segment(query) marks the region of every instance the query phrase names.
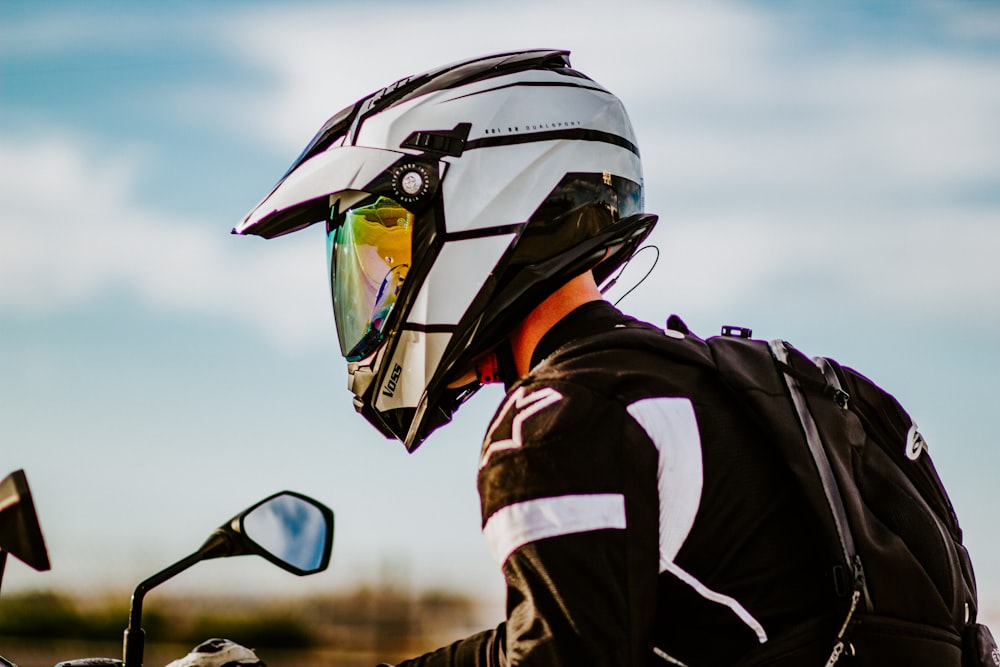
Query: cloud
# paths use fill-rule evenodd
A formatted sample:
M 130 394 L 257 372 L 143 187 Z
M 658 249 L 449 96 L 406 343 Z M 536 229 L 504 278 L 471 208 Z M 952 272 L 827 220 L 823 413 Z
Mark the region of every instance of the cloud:
M 622 4 L 622 30 L 610 30 L 601 18 L 608 11 L 606 3 L 590 0 L 577 3 L 571 13 L 558 3 L 516 0 L 499 7 L 476 2 L 442 3 L 432 12 L 426 3 L 392 3 L 375 13 L 366 5 L 285 4 L 249 10 L 219 26 L 219 35 L 232 55 L 273 76 L 274 89 L 247 91 L 246 104 L 256 112 L 240 129 L 283 149 L 300 148 L 330 115 L 368 94 L 403 77 L 476 55 L 528 48 L 558 48 L 572 50 L 573 64 L 626 99 L 660 98 L 665 82 L 684 80 L 689 87 L 704 87 L 704 75 L 729 77 L 731 82 L 740 81 L 741 60 L 729 57 L 733 52 L 755 51 L 770 35 L 756 14 L 730 5 L 699 6 L 648 0 L 631 0 Z M 678 65 L 696 50 L 701 54 L 694 65 Z
M 659 322 L 667 311 L 716 320 L 720 313 L 732 313 L 745 303 L 777 305 L 782 312 L 807 312 L 827 308 L 845 308 L 860 321 L 889 317 L 902 324 L 933 314 L 953 320 L 959 328 L 994 327 L 1000 324 L 1000 309 L 996 306 L 1000 285 L 994 250 L 1000 243 L 1000 233 L 993 212 L 941 210 L 926 210 L 914 215 L 881 211 L 869 218 L 850 221 L 845 227 L 836 216 L 824 212 L 808 222 L 808 232 L 798 231 L 786 220 L 765 218 L 752 212 L 708 215 L 662 220 L 650 241 L 660 249 L 660 260 L 652 275 L 625 304 L 636 315 Z M 640 255 L 611 295 L 612 299 L 637 282 L 653 259 Z
M 945 175 L 947 181 L 1000 171 L 1000 152 L 982 138 L 996 134 L 994 119 L 1000 103 L 1000 72 L 993 59 L 960 47 L 962 27 L 942 28 L 952 41 L 945 44 L 915 41 L 887 46 L 879 39 L 841 39 L 823 32 L 821 13 L 789 8 L 783 11 L 730 3 L 689 4 L 638 0 L 620 3 L 629 26 L 627 39 L 620 39 L 595 17 L 607 9 L 603 3 L 581 2 L 571 14 L 555 3 L 511 2 L 501 11 L 487 11 L 478 3 L 453 3 L 432 12 L 422 3 L 389 5 L 390 18 L 361 6 L 286 5 L 249 10 L 219 29 L 231 55 L 270 75 L 275 87 L 247 91 L 238 129 L 293 156 L 328 116 L 376 89 L 406 75 L 477 54 L 528 47 L 568 48 L 575 65 L 622 97 L 636 121 L 646 160 L 673 154 L 683 158 L 687 178 L 718 189 L 717 173 L 738 169 L 741 180 L 726 181 L 725 187 L 757 187 L 762 180 L 773 188 L 783 178 L 808 179 L 821 186 L 863 167 L 890 179 L 920 175 L 926 182 Z M 419 45 L 393 39 L 389 24 L 405 26 L 406 35 L 447 34 L 447 39 L 419 41 Z M 945 25 L 965 23 L 948 15 Z
M 664 215 L 655 238 L 665 253 L 655 279 L 684 287 L 678 299 L 702 310 L 726 307 L 764 289 L 811 279 L 861 304 L 943 308 L 976 322 L 995 322 L 1000 281 L 989 250 L 997 245 L 1000 165 L 995 118 L 1000 114 L 1000 72 L 991 53 L 916 42 L 889 47 L 878 40 L 844 40 L 808 30 L 806 17 L 732 4 L 685 4 L 638 0 L 620 5 L 629 29 L 627 40 L 610 33 L 597 17 L 606 5 L 584 1 L 572 14 L 553 4 L 517 2 L 489 11 L 476 3 L 450 3 L 433 12 L 421 3 L 393 3 L 377 14 L 362 5 L 266 5 L 200 18 L 186 38 L 194 40 L 213 26 L 213 48 L 257 76 L 208 88 L 202 79 L 173 78 L 155 95 L 200 125 L 291 159 L 329 114 L 401 76 L 480 53 L 540 45 L 570 48 L 575 65 L 615 91 L 629 106 L 643 147 L 649 209 Z M 299 234 L 267 243 L 225 235 L 216 222 L 179 219 L 148 206 L 135 193 L 145 157 L 130 146 L 84 140 L 69 127 L 0 140 L 0 196 L 6 204 L 0 258 L 0 306 L 9 312 L 51 313 L 83 304 L 110 289 L 123 289 L 151 308 L 231 317 L 287 347 L 330 338 L 329 307 L 318 235 Z M 26 32 L 38 39 L 16 42 L 29 52 L 62 24 L 49 22 Z M 959 37 L 971 30 L 967 20 L 943 21 Z M 168 34 L 185 35 L 182 25 L 170 24 Z M 85 28 L 74 39 L 92 45 Z M 287 164 L 274 163 L 274 179 Z
M 1000 151 L 996 150 L 995 118 L 1000 110 L 1000 74 L 993 61 L 963 50 L 916 42 L 887 46 L 879 40 L 843 40 L 816 31 L 814 45 L 802 39 L 807 30 L 817 31 L 815 14 L 778 14 L 731 4 L 689 5 L 629 1 L 621 9 L 630 16 L 628 47 L 609 48 L 606 27 L 592 19 L 598 5 L 584 3 L 570 16 L 554 5 L 515 3 L 489 15 L 490 31 L 468 29 L 484 19 L 481 8 L 463 5 L 432 13 L 418 6 L 394 8 L 394 20 L 415 35 L 446 29 L 449 39 L 396 50 L 376 47 L 382 17 L 341 7 L 324 12 L 313 8 L 243 15 L 235 52 L 272 72 L 281 92 L 261 102 L 255 133 L 286 145 L 301 141 L 332 112 L 404 74 L 469 55 L 512 47 L 511 34 L 520 43 L 571 47 L 575 64 L 621 96 L 630 107 L 643 147 L 649 203 L 665 217 L 658 237 L 667 251 L 657 275 L 670 283 L 681 277 L 693 303 L 723 307 L 759 290 L 806 277 L 851 295 L 858 306 L 892 303 L 902 309 L 931 306 L 996 320 L 996 313 L 981 306 L 1000 295 L 1000 272 L 994 271 L 989 250 L 999 238 L 991 219 L 997 204 L 968 202 L 969 193 L 1000 183 Z M 336 21 L 353 26 L 333 40 L 321 37 Z
M 330 338 L 329 301 L 323 286 L 323 244 L 307 237 L 303 242 L 275 243 L 263 254 L 252 239 L 231 236 L 216 224 L 172 218 L 135 202 L 132 187 L 136 173 L 142 169 L 141 155 L 125 152 L 111 155 L 71 136 L 49 136 L 40 140 L 0 138 L 0 200 L 5 201 L 5 214 L 0 220 L 0 308 L 6 313 L 45 315 L 82 306 L 112 288 L 125 292 L 149 308 L 177 313 L 239 318 L 282 346 L 296 346 Z
M 826 59 L 812 55 L 808 64 L 767 67 L 760 62 L 755 85 L 727 91 L 728 99 L 691 99 L 657 123 L 649 107 L 637 111 L 647 130 L 642 137 L 650 209 L 664 214 L 655 240 L 664 250 L 663 267 L 657 273 L 664 284 L 684 287 L 674 298 L 698 311 L 726 309 L 767 291 L 803 292 L 805 285 L 828 294 L 835 293 L 859 312 L 895 312 L 909 319 L 922 312 L 943 313 L 972 324 L 1000 324 L 1000 277 L 993 254 L 1000 240 L 1000 155 L 995 118 L 1000 111 L 1000 69 L 972 58 L 932 57 L 922 51 L 912 57 L 867 61 L 863 53 Z
M 1000 189 L 1000 140 L 994 120 L 1000 112 L 1000 71 L 995 62 L 920 52 L 903 57 L 876 58 L 870 53 L 835 54 L 811 53 L 777 63 L 764 60 L 743 67 L 744 79 L 733 86 L 727 77 L 711 81 L 716 91 L 704 93 L 672 88 L 668 79 L 659 98 L 646 100 L 631 110 L 639 129 L 647 171 L 676 200 L 697 202 L 698 208 L 731 206 L 732 199 L 745 203 L 778 202 L 789 209 L 802 202 L 824 201 L 824 205 L 847 209 L 879 205 L 919 208 L 929 203 L 957 203 L 972 190 L 992 189 L 994 199 Z

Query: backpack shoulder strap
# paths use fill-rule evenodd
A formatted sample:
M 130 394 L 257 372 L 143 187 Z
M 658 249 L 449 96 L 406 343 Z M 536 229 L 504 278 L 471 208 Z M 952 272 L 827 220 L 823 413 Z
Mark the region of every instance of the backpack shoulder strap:
M 792 471 L 821 525 L 822 533 L 831 539 L 830 549 L 836 554 L 845 575 L 851 581 L 840 593 L 850 594 L 857 589 L 867 599 L 864 576 L 840 488 L 823 444 L 820 432 L 805 397 L 803 388 L 818 389 L 829 394 L 843 406 L 845 399 L 826 383 L 822 370 L 789 344 L 780 340 L 768 342 L 740 337 L 721 336 L 708 339 L 707 343 L 721 378 L 745 404 L 759 426 L 770 435 Z
M 823 366 L 812 363 L 785 341 L 775 340 L 768 343 L 743 337 L 722 336 L 708 339 L 720 374 L 729 386 L 747 401 L 750 410 L 766 433 L 770 433 L 820 522 L 829 544 L 836 537 L 832 550 L 839 562 L 835 583 L 840 594 L 850 593 L 849 606 L 835 639 L 827 665 L 834 665 L 846 648 L 845 636 L 860 604 L 870 612 L 872 605 L 862 564 L 840 486 L 805 394 L 804 386 L 832 396 L 841 410 L 847 408 L 847 398 L 839 383 L 830 384 Z

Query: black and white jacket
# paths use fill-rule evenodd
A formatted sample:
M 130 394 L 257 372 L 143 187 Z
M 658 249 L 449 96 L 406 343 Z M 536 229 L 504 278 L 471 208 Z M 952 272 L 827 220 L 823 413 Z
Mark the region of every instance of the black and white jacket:
M 748 656 L 768 652 L 779 636 L 783 645 L 805 625 L 820 624 L 826 637 L 826 619 L 833 607 L 829 570 L 804 504 L 783 463 L 746 416 L 739 412 L 716 379 L 697 367 L 668 362 L 654 353 L 610 344 L 581 354 L 568 353 L 565 343 L 623 326 L 640 326 L 603 301 L 579 307 L 549 332 L 537 347 L 532 373 L 510 389 L 487 432 L 482 449 L 478 479 L 485 538 L 507 581 L 507 620 L 501 626 L 405 664 L 548 665 L 735 665 Z M 805 653 L 822 665 L 831 645 L 824 641 Z M 664 333 L 680 341 L 690 336 L 681 325 Z M 804 664 L 799 653 L 780 664 Z

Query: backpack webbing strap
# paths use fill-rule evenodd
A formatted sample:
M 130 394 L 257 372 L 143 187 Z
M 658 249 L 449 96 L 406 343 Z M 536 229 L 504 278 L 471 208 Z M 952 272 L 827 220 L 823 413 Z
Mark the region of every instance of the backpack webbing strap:
M 862 597 L 870 608 L 870 598 L 861 561 L 857 551 L 841 493 L 819 434 L 818 429 L 797 379 L 785 369 L 790 368 L 786 344 L 780 340 L 771 340 L 768 347 L 781 370 L 805 438 L 810 455 L 815 463 L 825 497 L 834 520 L 845 561 L 852 569 L 853 587 L 850 606 L 843 623 L 836 637 L 834 646 L 825 667 L 832 667 L 839 660 L 845 648 L 844 637 Z M 845 397 L 840 407 L 846 408 L 846 396 L 837 381 L 832 387 Z M 818 364 L 822 373 L 829 378 L 825 368 Z
M 864 591 L 865 584 L 853 537 L 840 491 L 813 417 L 797 380 L 786 371 L 782 371 L 782 375 L 787 386 L 811 456 L 815 464 L 829 508 L 833 517 L 844 558 L 844 563 L 854 567 L 854 580 L 856 588 L 859 584 Z M 788 366 L 788 352 L 783 340 L 774 340 L 769 343 L 769 347 L 776 360 L 783 366 Z

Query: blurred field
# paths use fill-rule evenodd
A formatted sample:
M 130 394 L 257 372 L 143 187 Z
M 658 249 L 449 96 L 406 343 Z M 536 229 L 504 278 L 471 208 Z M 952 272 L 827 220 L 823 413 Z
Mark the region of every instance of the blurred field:
M 147 639 L 145 658 L 146 667 L 160 667 L 186 654 L 194 645 L 213 637 L 226 637 L 254 649 L 269 667 L 371 667 L 385 660 L 390 663 L 434 649 L 495 624 L 497 610 L 457 593 L 432 592 L 410 595 L 394 590 L 374 590 L 363 588 L 348 594 L 302 599 L 219 598 L 199 599 L 178 597 L 160 598 L 146 607 L 143 624 Z M 123 632 L 128 617 L 127 596 L 104 599 L 74 599 L 47 591 L 5 596 L 0 607 L 0 654 L 22 667 L 51 667 L 60 661 L 88 657 L 121 657 Z M 980 619 L 995 631 L 1000 630 L 1000 610 L 993 604 L 981 610 Z
M 193 646 L 211 637 L 226 637 L 254 649 L 269 666 L 335 665 L 339 667 L 368 666 L 418 655 L 495 624 L 499 619 L 483 620 L 484 610 L 472 599 L 451 593 L 428 592 L 412 596 L 393 591 L 361 589 L 348 594 L 304 599 L 214 598 L 210 599 L 162 598 L 144 609 L 143 624 L 147 639 L 145 665 L 158 667 L 186 654 Z M 46 591 L 4 597 L 0 610 L 0 654 L 22 667 L 50 667 L 61 660 L 89 657 L 122 657 L 122 634 L 128 618 L 128 599 L 73 599 Z

